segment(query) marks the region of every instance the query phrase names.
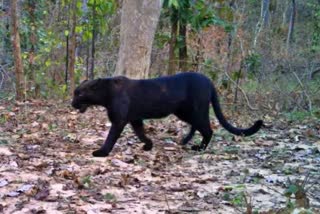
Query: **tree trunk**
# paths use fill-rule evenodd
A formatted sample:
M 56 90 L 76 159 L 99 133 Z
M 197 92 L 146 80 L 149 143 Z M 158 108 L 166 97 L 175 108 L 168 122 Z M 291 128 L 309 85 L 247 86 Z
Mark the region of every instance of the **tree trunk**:
M 187 44 L 186 40 L 187 32 L 186 24 L 180 22 L 179 25 L 179 36 L 181 40 L 182 45 L 181 46 L 179 49 L 179 70 L 182 71 L 187 71 L 188 67 L 188 61 L 187 48 Z
M 35 61 L 35 55 L 36 35 L 36 30 L 37 32 L 36 23 L 35 11 L 36 9 L 36 1 L 34 0 L 28 0 L 28 13 L 29 11 L 31 29 L 30 36 L 30 42 L 31 46 L 29 52 L 29 63 L 28 82 L 27 89 L 30 94 L 35 97 L 37 96 L 34 89 L 37 88 L 35 80 L 35 67 L 34 69 Z
M 176 63 L 175 50 L 177 39 L 178 21 L 178 19 L 174 14 L 171 23 L 171 36 L 169 44 L 169 58 L 168 71 L 168 75 L 172 75 L 175 74 L 176 70 Z M 175 13 L 177 13 L 177 11 L 172 12 Z
M 65 67 L 65 83 L 68 88 L 69 83 L 68 85 L 69 75 L 68 76 L 69 68 L 69 48 L 70 50 L 69 46 L 70 32 L 67 32 L 69 33 L 66 36 L 66 56 L 65 60 L 66 58 Z M 67 7 L 67 30 L 69 31 L 70 28 L 70 4 L 68 4 Z
M 261 8 L 261 15 L 263 22 L 264 26 L 267 26 L 269 24 L 270 14 L 269 8 L 270 4 L 270 0 L 262 0 L 261 5 L 262 3 Z
M 296 12 L 296 4 L 295 0 L 292 0 L 292 7 L 290 19 L 289 28 L 287 38 L 287 51 L 288 51 L 290 47 L 290 43 L 292 42 L 294 38 L 293 38 L 295 22 Z
M 186 1 L 182 1 L 181 8 L 179 8 L 179 14 L 178 12 L 179 22 L 179 38 L 181 42 L 179 46 L 179 70 L 182 71 L 187 71 L 189 66 L 188 67 L 189 62 L 188 64 L 187 42 L 187 25 L 188 21 L 184 13 L 188 11 L 190 8 L 190 0 L 184 0 Z
M 10 31 L 10 18 L 11 18 L 9 14 L 10 14 L 10 4 L 11 4 L 10 0 L 4 0 L 2 3 L 2 11 L 4 12 L 4 16 L 1 18 L 1 22 L 5 23 L 4 24 L 3 41 L 4 42 L 0 42 L 3 44 L 4 56 L 6 56 L 2 58 L 0 62 L 1 64 L 3 63 L 4 65 L 8 57 L 9 56 L 11 55 L 12 47 Z
M 261 0 L 261 12 L 259 20 L 257 23 L 255 30 L 255 34 L 253 41 L 253 49 L 256 49 L 257 44 L 258 40 L 258 38 L 263 28 L 269 21 L 269 17 L 270 13 L 269 12 L 269 8 L 270 0 Z
M 89 79 L 89 71 L 90 57 L 90 41 L 88 40 L 86 49 L 87 53 L 86 62 L 86 79 Z
M 160 14 L 161 6 L 161 0 L 123 0 L 121 19 L 120 38 L 120 46 L 116 68 L 115 75 L 125 75 L 132 78 L 144 78 L 148 77 L 149 72 L 151 52 L 153 40 Z
M 76 53 L 75 55 L 76 45 L 76 34 L 75 30 L 77 22 L 76 11 L 76 0 L 73 0 L 72 3 L 71 11 L 72 17 L 72 22 L 70 39 L 69 50 L 69 61 L 68 68 L 69 80 L 70 84 L 68 85 L 70 86 L 69 90 L 71 97 L 75 89 L 75 76 L 74 78 L 75 61 Z
M 90 64 L 89 79 L 94 79 L 94 71 L 95 53 L 95 48 L 96 30 L 96 0 L 94 0 L 93 6 L 92 9 L 92 17 L 93 21 L 92 32 L 91 49 L 91 57 Z
M 25 93 L 25 85 L 23 69 L 23 65 L 21 55 L 20 41 L 19 30 L 19 22 L 17 12 L 17 0 L 11 0 L 11 14 L 12 28 L 12 32 L 11 30 L 12 36 L 13 52 L 14 56 L 15 74 L 16 80 L 15 78 L 16 84 L 16 99 L 19 100 L 23 100 Z

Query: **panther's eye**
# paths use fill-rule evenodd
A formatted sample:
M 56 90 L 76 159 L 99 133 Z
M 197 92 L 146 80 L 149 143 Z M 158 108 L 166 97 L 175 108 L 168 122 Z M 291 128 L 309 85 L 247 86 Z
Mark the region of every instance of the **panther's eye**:
M 75 96 L 82 96 L 82 93 L 80 91 L 76 90 L 74 93 Z

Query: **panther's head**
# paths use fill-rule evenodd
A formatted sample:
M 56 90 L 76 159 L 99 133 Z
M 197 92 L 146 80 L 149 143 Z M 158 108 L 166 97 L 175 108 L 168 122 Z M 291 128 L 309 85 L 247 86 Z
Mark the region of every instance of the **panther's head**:
M 72 102 L 72 106 L 77 109 L 82 113 L 86 111 L 89 106 L 96 105 L 100 105 L 106 107 L 111 102 L 113 98 L 118 96 L 122 93 L 125 92 L 125 88 L 128 87 L 128 78 L 120 76 L 119 77 L 107 78 L 91 80 L 85 80 L 75 89 L 73 98 Z
M 101 99 L 102 99 L 99 91 L 101 87 L 102 81 L 101 79 L 98 79 L 94 80 L 86 80 L 84 81 L 75 89 L 72 102 L 72 106 L 76 109 L 78 109 L 80 113 L 84 113 L 87 109 L 89 107 L 93 105 L 100 105 Z

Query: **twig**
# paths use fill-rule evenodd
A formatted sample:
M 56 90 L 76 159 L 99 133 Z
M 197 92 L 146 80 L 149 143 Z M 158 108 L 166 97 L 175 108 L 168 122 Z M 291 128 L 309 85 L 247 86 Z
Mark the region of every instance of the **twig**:
M 5 68 L 8 64 L 3 64 L 5 65 L 0 65 L 0 90 L 5 87 L 5 82 L 8 81 L 12 81 L 11 77 L 10 76 Z M 15 87 L 14 83 L 13 85 L 13 89 Z
M 307 191 L 308 191 L 316 185 L 318 180 L 320 179 L 320 177 L 317 178 L 316 179 L 315 177 L 314 182 L 310 183 L 310 186 L 305 188 L 306 190 Z M 310 179 L 309 178 L 309 180 L 310 180 Z
M 320 198 L 312 193 L 311 192 L 307 192 L 307 195 L 317 201 L 320 202 Z
M 247 96 L 242 88 L 238 85 L 237 84 L 233 79 L 232 81 L 232 79 L 225 71 L 225 74 L 233 84 L 235 84 L 237 87 L 242 93 L 246 101 L 248 106 L 250 109 L 251 110 L 258 110 L 258 108 L 251 107 L 253 106 L 251 105 Z
M 245 191 L 243 198 L 244 196 L 244 199 L 246 207 L 246 214 L 252 214 L 253 212 L 252 200 L 252 196 L 250 195 L 246 192 Z
M 237 85 L 235 92 L 234 100 L 234 104 L 238 103 L 237 102 L 238 94 L 238 90 L 240 81 L 240 77 L 242 73 L 242 66 L 240 66 L 240 70 L 238 71 L 238 75 L 236 83 L 236 87 Z M 236 108 L 237 108 L 236 104 L 235 107 Z
M 293 74 L 297 80 L 301 87 L 304 93 L 308 100 L 309 106 L 309 111 L 312 111 L 312 103 L 310 97 L 306 91 L 306 90 L 303 84 L 298 76 L 294 71 Z
M 4 81 L 4 74 L 1 64 L 0 67 L 0 90 L 2 87 L 2 85 Z
M 318 73 L 320 73 L 320 68 L 319 68 L 315 69 L 315 70 L 311 72 L 311 79 L 315 78 L 315 75 Z
M 164 192 L 165 200 L 166 204 L 168 208 L 169 213 L 171 213 L 171 211 L 167 197 L 166 192 Z

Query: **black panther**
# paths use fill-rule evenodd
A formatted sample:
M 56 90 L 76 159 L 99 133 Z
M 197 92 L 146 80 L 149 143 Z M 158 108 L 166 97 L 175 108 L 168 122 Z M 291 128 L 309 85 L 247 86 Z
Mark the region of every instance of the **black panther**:
M 251 128 L 243 129 L 237 128 L 228 123 L 223 114 L 220 106 L 217 93 L 211 81 L 205 76 L 201 74 L 193 72 L 187 72 L 174 75 L 151 79 L 139 80 L 130 79 L 122 76 L 84 81 L 75 89 L 72 106 L 77 109 L 83 114 L 89 106 L 98 105 L 107 108 L 108 116 L 112 124 L 109 134 L 101 148 L 91 153 L 96 157 L 103 157 L 108 156 L 124 128 L 126 124 L 130 123 L 135 133 L 144 144 L 143 149 L 146 151 L 151 150 L 153 146 L 152 141 L 144 135 L 143 120 L 151 118 L 161 118 L 173 114 L 192 126 L 187 136 L 182 140 L 182 144 L 187 144 L 191 139 L 196 131 L 199 131 L 203 137 L 201 144 L 192 146 L 193 151 L 205 150 L 212 136 L 213 131 L 210 126 L 209 115 L 209 105 L 211 102 L 216 116 L 221 125 L 232 134 L 246 136 L 252 135 L 258 131 L 263 125 L 263 120 L 257 120 Z

